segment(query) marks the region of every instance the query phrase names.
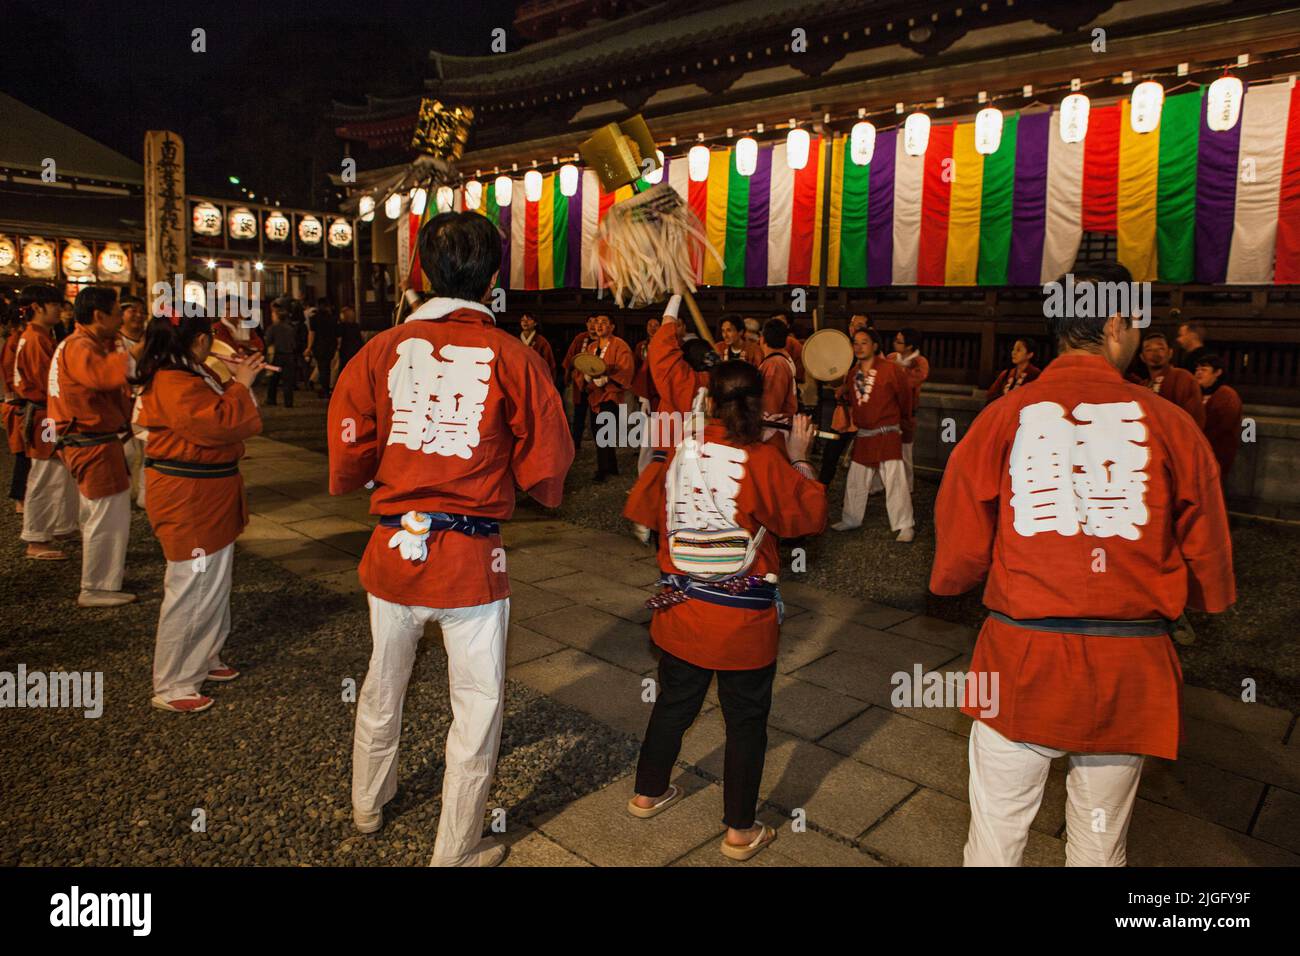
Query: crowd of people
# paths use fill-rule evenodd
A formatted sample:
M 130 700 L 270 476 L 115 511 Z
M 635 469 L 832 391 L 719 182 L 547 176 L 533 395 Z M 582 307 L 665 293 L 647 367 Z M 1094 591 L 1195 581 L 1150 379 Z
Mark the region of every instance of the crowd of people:
M 99 286 L 78 293 L 66 328 L 63 297 L 51 286 L 30 285 L 5 312 L 4 408 L 26 559 L 59 562 L 81 540 L 80 606 L 114 608 L 136 599 L 121 589 L 132 501 L 142 504 L 167 560 L 154 654 L 153 707 L 191 715 L 213 705 L 204 687 L 240 676 L 221 655 L 230 629 L 233 545 L 248 519 L 238 460 L 262 423 L 252 386 L 266 375 L 266 404 L 289 403 L 310 362 L 328 403 L 329 492 L 368 490 L 376 525 L 358 569 L 370 606 L 373 652 L 356 707 L 351 794 L 355 828 L 375 833 L 397 788 L 403 701 L 426 623 L 438 622 L 446 651 L 452 712 L 433 865 L 496 866 L 507 851 L 481 832 L 501 737 L 510 587 L 499 524 L 513 515 L 517 488 L 548 508 L 559 505 L 576 450 L 589 430 L 596 447 L 596 482 L 618 474 L 617 447 L 600 438 L 599 417 L 619 410 L 630 391 L 638 408 L 684 421 L 683 431 L 649 430 L 623 514 L 655 552 L 661 572 L 649 633 L 659 652 L 658 680 L 627 811 L 636 820 L 661 815 L 684 796 L 670 781 L 683 739 L 715 677 L 726 730 L 722 854 L 749 860 L 777 837 L 756 815 L 783 612 L 779 541 L 821 534 L 829 526 L 827 489 L 849 450 L 839 532 L 861 528 L 870 493 L 882 488 L 889 524 L 901 543 L 915 540 L 913 450 L 921 388 L 931 372 L 917 331 L 904 327 L 888 341 L 865 314 L 848 319 L 854 364 L 824 390 L 811 381 L 788 316 L 721 316 L 712 348 L 680 319 L 681 297 L 673 296 L 635 347 L 617 335 L 609 315 L 593 314 L 559 360 L 533 314 L 522 316 L 518 335 L 501 327 L 487 305 L 502 261 L 499 235 L 477 214 L 440 213 L 420 227 L 418 252 L 433 295 L 399 324 L 361 342 L 354 319 L 322 302 L 310 314 L 279 298 L 261 327 L 215 316 L 149 315 L 139 300 Z M 1241 406 L 1196 322 L 1179 330 L 1188 370 L 1173 363 L 1167 339 L 1118 314 L 1049 319 L 1054 359 L 1022 338 L 948 462 L 935 508 L 936 552 L 929 588 L 957 595 L 986 581 L 987 618 L 976 645 L 962 710 L 976 721 L 969 741 L 971 824 L 964 856 L 969 865 L 1018 865 L 1054 758 L 1067 755 L 1067 859 L 1074 865 L 1120 865 L 1144 756 L 1177 756 L 1181 678 L 1170 629 L 1187 608 L 1221 612 L 1236 599 L 1220 473 L 1230 467 Z M 1102 262 L 1075 276 L 1075 283 L 1129 282 L 1122 265 Z M 829 437 L 818 439 L 812 413 L 819 397 L 833 409 Z M 995 710 L 975 690 L 990 674 L 1001 689 Z M 1099 538 L 1111 573 L 1096 579 Z

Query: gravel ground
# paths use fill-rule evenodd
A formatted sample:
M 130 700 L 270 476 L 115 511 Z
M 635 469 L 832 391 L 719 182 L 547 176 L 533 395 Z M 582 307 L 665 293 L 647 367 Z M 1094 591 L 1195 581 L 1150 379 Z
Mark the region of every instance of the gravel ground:
M 0 547 L 0 671 L 15 672 L 21 662 L 31 671 L 102 670 L 104 711 L 99 719 L 86 719 L 79 709 L 13 710 L 3 712 L 0 753 L 5 779 L 0 805 L 0 865 L 426 865 L 432 850 L 439 810 L 443 744 L 450 719 L 444 654 L 439 641 L 424 641 L 405 703 L 400 787 L 383 830 L 375 836 L 356 835 L 350 821 L 350 754 L 355 705 L 341 701 L 343 680 L 364 678 L 370 646 L 365 605 L 304 581 L 246 553 L 237 554 L 232 606 L 234 626 L 224 657 L 244 672 L 234 683 L 208 686 L 218 704 L 204 714 L 188 717 L 149 708 L 151 660 L 165 562 L 142 512 L 134 514 L 126 585 L 141 601 L 118 611 L 75 608 L 80 551 L 58 565 L 22 560 L 18 518 L 6 501 L 0 519 L 5 530 Z M 637 741 L 510 681 L 500 761 L 488 808 L 506 807 L 508 828 L 559 807 L 629 772 L 635 765 Z M 206 833 L 191 831 L 196 808 L 206 812 Z M 0 480 L 7 486 L 12 457 L 0 456 Z
M 1300 529 L 1294 524 L 1233 516 L 1232 531 L 1239 601 L 1225 615 L 1190 614 L 1199 636 L 1196 645 L 1178 648 L 1187 682 L 1239 696 L 1245 678 L 1254 679 L 1261 702 L 1300 712 L 1300 560 Z M 918 537 L 911 545 L 897 544 L 888 528 L 881 498 L 873 496 L 863 529 L 843 535 L 831 532 L 803 543 L 808 555 L 804 581 L 846 594 L 976 627 L 985 618 L 979 590 L 952 599 L 930 595 L 927 585 L 934 548 L 932 518 L 939 473 L 918 472 L 914 498 Z M 586 439 L 570 474 L 565 502 L 556 513 L 560 518 L 598 529 L 619 532 L 628 529 L 620 510 L 635 478 L 635 454 L 620 452 L 621 475 L 601 485 L 593 485 L 594 446 Z M 300 407 L 268 419 L 267 433 L 275 438 L 323 451 L 322 404 L 300 392 Z M 831 520 L 838 520 L 846 470 L 842 468 L 830 490 Z

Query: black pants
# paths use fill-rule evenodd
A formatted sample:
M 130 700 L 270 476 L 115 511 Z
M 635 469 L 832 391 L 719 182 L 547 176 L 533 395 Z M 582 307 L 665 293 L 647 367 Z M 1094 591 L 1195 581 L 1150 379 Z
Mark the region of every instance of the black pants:
M 618 475 L 617 448 L 616 444 L 612 444 L 606 447 L 602 447 L 598 440 L 599 430 L 599 419 L 602 414 L 617 416 L 620 403 L 610 401 L 601 403 L 599 407 L 590 417 L 592 437 L 596 444 L 597 476 Z
M 270 373 L 267 386 L 267 394 L 266 401 L 268 405 L 276 405 L 277 388 L 283 389 L 284 403 L 285 407 L 290 408 L 294 407 L 294 391 L 297 380 L 297 365 L 298 355 L 290 354 L 275 360 L 275 364 L 280 368 L 279 372 Z
M 726 729 L 724 768 L 724 824 L 741 831 L 753 827 L 767 744 L 767 723 L 776 668 L 775 662 L 761 669 L 740 671 L 717 671 L 718 691 Z M 695 665 L 661 650 L 658 693 L 641 748 L 636 777 L 636 793 L 656 797 L 667 791 L 674 764 L 679 754 L 683 735 L 698 715 L 715 672 Z
M 824 440 L 818 479 L 822 484 L 828 486 L 834 479 L 837 467 L 845 451 L 850 448 L 855 438 L 855 433 L 842 433 L 839 438 Z
M 28 476 L 30 469 L 30 459 L 22 452 L 17 452 L 15 456 L 15 461 L 11 478 L 11 483 L 9 493 L 9 498 L 16 501 L 24 501 Z
M 319 350 L 313 351 L 313 358 L 317 369 L 318 387 L 322 395 L 328 397 L 332 389 L 332 378 L 331 367 L 335 352 L 334 348 L 327 351 Z
M 584 394 L 574 399 L 573 413 L 571 425 L 571 434 L 576 452 L 581 446 L 583 434 L 585 430 L 589 407 Z

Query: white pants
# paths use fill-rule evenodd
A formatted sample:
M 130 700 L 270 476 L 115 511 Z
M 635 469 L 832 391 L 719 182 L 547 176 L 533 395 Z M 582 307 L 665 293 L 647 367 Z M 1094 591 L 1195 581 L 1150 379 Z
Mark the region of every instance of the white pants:
M 80 517 L 83 555 L 81 586 L 83 590 L 120 591 L 123 582 L 126 551 L 129 540 L 131 516 L 130 489 L 109 496 L 95 499 L 80 498 Z
M 141 508 L 145 508 L 146 480 L 144 465 L 144 441 L 134 435 L 124 443 L 123 448 L 127 465 L 130 473 L 131 489 L 135 492 L 137 505 Z
M 501 736 L 509 598 L 473 607 L 446 609 L 400 605 L 369 595 L 373 648 L 368 671 L 358 701 L 354 743 L 352 799 L 355 810 L 368 814 L 376 812 L 392 799 L 397 789 L 397 761 L 405 693 L 425 625 L 434 620 L 441 626 L 448 663 L 452 721 L 447 737 L 441 812 L 433 856 L 434 862 L 456 863 L 479 844 Z
M 49 542 L 53 536 L 71 534 L 77 531 L 78 525 L 79 494 L 74 479 L 58 455 L 44 460 L 32 459 L 25 495 L 21 539 L 30 543 Z
M 654 448 L 651 442 L 651 412 L 649 400 L 643 398 L 639 398 L 640 410 L 646 417 L 642 440 L 639 452 L 636 472 L 640 475 L 652 460 Z
M 153 676 L 154 693 L 165 701 L 197 694 L 209 671 L 221 667 L 220 654 L 231 628 L 230 602 L 234 549 L 233 543 L 212 554 L 180 561 L 168 561 L 164 581 L 164 591 L 157 634 Z
M 969 748 L 971 823 L 964 855 L 964 866 L 1020 866 L 1031 823 L 1039 810 L 1052 759 L 1065 756 L 1066 752 L 1042 746 L 1011 741 L 978 719 L 972 726 Z M 1066 866 L 1126 866 L 1126 840 L 1144 758 L 1133 754 L 1071 754 L 1068 759 L 1066 820 Z
M 902 454 L 902 458 L 904 465 L 907 483 L 908 493 L 914 492 L 914 468 L 913 461 L 914 443 L 908 443 L 906 442 L 901 444 Z
M 853 527 L 860 526 L 863 521 L 873 479 L 878 476 L 882 479 L 885 495 L 886 509 L 892 531 L 898 531 L 915 526 L 911 498 L 902 461 L 896 459 L 880 462 L 878 470 L 852 461 L 849 467 L 841 520 Z

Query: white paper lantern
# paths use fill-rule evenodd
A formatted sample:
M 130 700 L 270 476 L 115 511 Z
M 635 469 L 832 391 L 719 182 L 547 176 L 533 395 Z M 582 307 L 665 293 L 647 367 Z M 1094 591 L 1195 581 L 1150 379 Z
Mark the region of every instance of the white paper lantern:
M 398 219 L 402 211 L 402 203 L 403 197 L 397 193 L 393 193 L 385 200 L 384 209 L 387 217 L 394 220 Z
M 66 277 L 74 279 L 92 276 L 94 259 L 92 252 L 82 241 L 74 239 L 65 242 L 61 259 L 63 272 Z
M 743 137 L 735 143 L 735 160 L 737 172 L 741 175 L 747 177 L 752 176 L 757 167 L 758 143 L 751 137 Z
M 246 207 L 238 207 L 230 212 L 228 219 L 228 228 L 230 238 L 238 240 L 250 240 L 256 238 L 257 217 Z
M 786 161 L 789 168 L 795 170 L 803 169 L 807 165 L 810 149 L 810 136 L 806 130 L 796 127 L 789 131 L 786 142 L 787 148 Z
M 438 188 L 435 195 L 436 207 L 440 213 L 449 212 L 453 210 L 454 202 L 454 192 L 451 187 L 444 185 Z
M 494 191 L 498 208 L 504 208 L 511 205 L 513 194 L 513 184 L 511 180 L 508 176 L 500 176 L 495 181 Z
M 877 132 L 875 127 L 871 122 L 863 121 L 853 125 L 850 136 L 850 157 L 855 164 L 861 166 L 869 165 L 873 159 Z
M 362 222 L 372 222 L 375 215 L 375 200 L 373 196 L 365 195 L 360 198 L 358 208 Z
M 541 200 L 543 189 L 543 178 L 540 172 L 536 170 L 528 170 L 524 176 L 524 183 L 525 197 L 527 201 L 535 203 Z
M 338 217 L 331 222 L 328 232 L 328 243 L 335 248 L 347 248 L 352 244 L 353 236 L 353 230 L 351 224 L 346 220 Z
M 982 110 L 977 114 L 975 122 L 975 145 L 977 152 L 982 155 L 990 155 L 997 152 L 1001 143 L 1003 127 L 1003 116 L 1000 110 L 990 107 Z
M 323 237 L 324 231 L 322 224 L 317 217 L 309 215 L 299 218 L 297 233 L 300 241 L 308 245 L 316 245 L 320 243 Z
M 55 270 L 56 252 L 53 246 L 47 241 L 40 237 L 31 237 L 23 243 L 22 254 L 22 260 L 23 270 L 26 275 L 39 278 L 53 276 Z
M 466 183 L 464 189 L 464 204 L 466 209 L 470 211 L 478 210 L 482 201 L 482 191 L 483 187 L 482 183 L 476 180 L 471 180 Z
M 192 214 L 193 231 L 198 235 L 209 236 L 219 236 L 221 232 L 222 220 L 221 211 L 214 204 L 207 202 L 200 202 L 194 206 Z
M 1064 98 L 1060 105 L 1059 130 L 1063 142 L 1070 144 L 1082 142 L 1087 134 L 1090 106 L 1090 100 L 1085 94 L 1073 93 Z
M 566 164 L 559 170 L 559 182 L 561 194 L 565 197 L 571 197 L 576 194 L 579 180 L 580 172 L 578 168 L 572 164 Z
M 665 159 L 662 151 L 656 149 L 656 156 L 658 160 L 658 166 L 644 175 L 645 181 L 653 185 L 657 184 L 663 180 Z
M 284 242 L 288 240 L 291 230 L 289 219 L 282 213 L 276 212 L 266 217 L 264 224 L 264 231 L 268 240 L 275 242 Z
M 12 269 L 17 261 L 18 256 L 17 245 L 13 240 L 5 236 L 0 236 L 0 269 Z
M 927 148 L 931 125 L 929 116 L 921 112 L 914 112 L 908 116 L 904 124 L 904 149 L 908 156 L 923 156 Z
M 696 182 L 705 182 L 708 177 L 710 162 L 710 153 L 709 148 L 701 144 L 692 147 L 688 154 L 688 168 L 690 180 Z
M 410 212 L 418 217 L 423 216 L 427 205 L 428 195 L 427 190 L 417 187 L 411 189 L 408 194 Z
M 1210 85 L 1207 96 L 1207 123 L 1210 130 L 1218 132 L 1231 130 L 1238 123 L 1243 95 L 1243 82 L 1236 76 L 1225 76 L 1217 79 Z
M 1159 124 L 1164 95 L 1163 87 L 1156 81 L 1147 81 L 1138 85 L 1132 93 L 1130 108 L 1130 124 L 1133 132 L 1140 134 L 1153 132 Z

